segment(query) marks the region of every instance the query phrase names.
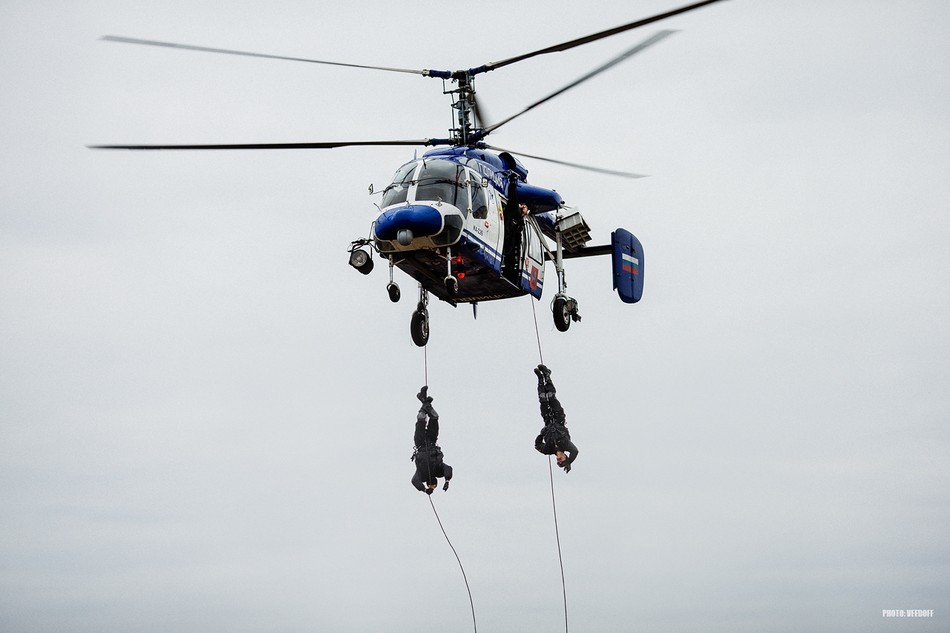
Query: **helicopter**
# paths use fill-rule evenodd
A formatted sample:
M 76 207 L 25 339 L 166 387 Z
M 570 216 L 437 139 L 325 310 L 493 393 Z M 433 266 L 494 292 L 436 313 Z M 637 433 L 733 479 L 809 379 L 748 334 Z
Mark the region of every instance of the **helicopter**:
M 428 340 L 428 294 L 451 304 L 472 303 L 474 313 L 479 302 L 531 295 L 536 299 L 542 297 L 545 261 L 554 261 L 559 289 L 551 304 L 555 327 L 566 332 L 572 321 L 580 321 L 576 299 L 567 295 L 563 262 L 566 258 L 613 254 L 614 284 L 622 300 L 632 304 L 640 300 L 643 287 L 643 249 L 637 237 L 622 228 L 613 232 L 611 245 L 589 247 L 590 229 L 578 210 L 568 207 L 557 192 L 528 184 L 526 168 L 510 152 L 490 153 L 478 147 L 457 146 L 432 150 L 400 167 L 384 191 L 379 215 L 373 224 L 371 237 L 355 240 L 350 247 L 350 266 L 367 275 L 373 268 L 372 251 L 389 261 L 390 277 L 386 288 L 393 303 L 399 301 L 401 292 L 392 275 L 396 266 L 418 281 L 420 296 L 409 326 L 414 344 L 424 346 Z M 544 238 L 553 240 L 553 249 Z
M 436 147 L 400 166 L 382 192 L 369 191 L 382 197 L 368 237 L 356 238 L 349 246 L 349 265 L 364 275 L 374 270 L 374 253 L 389 264 L 389 280 L 386 289 L 391 302 L 399 302 L 402 292 L 393 275 L 397 267 L 418 283 L 418 301 L 410 321 L 410 335 L 416 346 L 425 347 L 429 338 L 429 295 L 452 305 L 470 303 L 476 316 L 478 303 L 530 295 L 539 301 L 543 292 L 545 263 L 553 261 L 558 285 L 551 306 L 555 328 L 562 332 L 581 319 L 576 299 L 567 294 L 564 260 L 571 258 L 610 255 L 613 285 L 623 303 L 637 303 L 643 295 L 644 255 L 640 241 L 623 227 L 612 232 L 610 244 L 590 246 L 590 227 L 577 208 L 567 205 L 556 191 L 528 183 L 528 171 L 517 157 L 529 158 L 616 176 L 637 178 L 641 175 L 531 155 L 490 145 L 483 140 L 496 129 L 664 39 L 675 31 L 661 30 L 579 78 L 499 122 L 487 123 L 475 94 L 474 77 L 541 55 L 560 52 L 703 7 L 722 0 L 705 0 L 576 39 L 476 67 L 458 70 L 423 70 L 353 64 L 116 36 L 103 36 L 105 41 L 421 75 L 443 81 L 443 93 L 452 97 L 453 125 L 447 138 L 287 143 L 136 145 L 92 145 L 96 149 L 159 150 L 213 150 L 328 149 L 350 146 L 397 146 Z

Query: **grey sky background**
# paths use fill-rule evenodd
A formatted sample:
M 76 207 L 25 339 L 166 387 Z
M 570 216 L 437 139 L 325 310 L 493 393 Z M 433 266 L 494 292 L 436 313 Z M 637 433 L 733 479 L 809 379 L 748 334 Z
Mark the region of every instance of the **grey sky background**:
M 469 603 L 459 569 L 425 497 L 410 486 L 412 428 L 426 359 L 408 338 L 413 286 L 398 272 L 406 298 L 394 306 L 385 295 L 385 267 L 364 278 L 346 265 L 348 242 L 367 233 L 375 211 L 366 186 L 382 187 L 413 151 L 399 148 L 271 152 L 140 153 L 91 151 L 87 143 L 276 142 L 443 137 L 452 120 L 440 81 L 410 76 L 97 42 L 111 34 L 365 64 L 454 69 L 513 56 L 679 6 L 682 2 L 251 2 L 2 2 L 0 6 L 0 595 L 0 629 L 11 632 L 472 630 Z M 652 174 L 632 182 L 525 159 L 530 183 L 553 188 L 583 211 L 599 242 L 620 225 L 639 236 L 647 253 L 644 301 L 628 307 L 611 293 L 608 261 L 571 261 L 566 277 L 584 318 L 564 335 L 553 330 L 547 295 L 535 305 L 544 361 L 551 366 L 580 455 L 571 474 L 554 473 L 571 631 L 947 631 L 950 608 L 950 360 L 950 67 L 950 4 L 939 2 L 734 0 L 568 52 L 534 59 L 479 77 L 476 87 L 490 119 L 499 121 L 664 27 L 682 32 L 496 132 L 491 142 L 524 152 Z M 564 627 L 547 461 L 531 447 L 539 426 L 533 369 L 539 359 L 530 299 L 480 305 L 480 310 L 433 304 L 427 378 L 443 421 L 441 444 L 457 474 L 450 491 L 432 496 L 472 585 L 479 631 L 551 631 Z M 934 609 L 930 619 L 884 619 L 882 609 Z

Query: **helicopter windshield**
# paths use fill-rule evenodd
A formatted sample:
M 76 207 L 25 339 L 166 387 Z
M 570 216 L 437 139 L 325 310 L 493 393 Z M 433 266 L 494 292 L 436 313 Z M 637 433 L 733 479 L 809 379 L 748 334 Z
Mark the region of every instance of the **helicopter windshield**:
M 465 188 L 465 169 L 460 165 L 444 160 L 435 160 L 425 163 L 418 176 L 415 197 L 417 201 L 426 200 L 441 201 L 454 206 L 459 209 L 464 210 L 468 208 L 468 203 Z
M 413 162 L 405 165 L 399 168 L 393 178 L 393 182 L 384 190 L 382 201 L 382 207 L 387 207 L 392 205 L 406 202 L 408 194 L 409 187 L 412 181 L 412 176 L 418 164 L 419 163 Z

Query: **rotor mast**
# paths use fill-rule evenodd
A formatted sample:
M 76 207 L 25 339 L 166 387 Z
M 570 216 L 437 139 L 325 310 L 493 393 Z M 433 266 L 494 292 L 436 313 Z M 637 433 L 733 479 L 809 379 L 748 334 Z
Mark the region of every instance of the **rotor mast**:
M 445 92 L 454 96 L 452 106 L 455 111 L 455 123 L 457 127 L 450 129 L 454 144 L 459 146 L 474 145 L 481 137 L 476 128 L 478 122 L 473 120 L 476 116 L 476 107 L 474 85 L 474 76 L 471 70 L 460 70 L 453 73 L 451 79 L 457 84 L 457 88 Z

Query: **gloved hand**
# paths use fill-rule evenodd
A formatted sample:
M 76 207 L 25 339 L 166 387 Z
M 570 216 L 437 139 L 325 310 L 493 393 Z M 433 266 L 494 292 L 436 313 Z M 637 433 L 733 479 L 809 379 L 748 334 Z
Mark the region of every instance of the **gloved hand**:
M 570 464 L 565 462 L 565 463 L 562 467 L 565 473 L 569 473 L 571 469 L 571 465 Z
M 426 494 L 431 496 L 433 492 L 433 489 L 431 488 L 426 487 L 425 490 L 425 492 Z
M 448 490 L 449 486 L 449 480 L 446 480 L 444 483 L 443 490 L 446 491 Z
M 428 389 L 427 385 L 422 387 L 420 391 L 417 395 L 417 400 L 418 398 L 421 402 L 425 403 L 427 398 L 427 389 Z

